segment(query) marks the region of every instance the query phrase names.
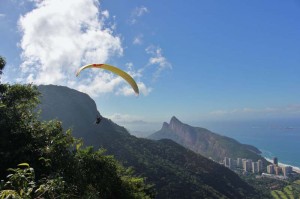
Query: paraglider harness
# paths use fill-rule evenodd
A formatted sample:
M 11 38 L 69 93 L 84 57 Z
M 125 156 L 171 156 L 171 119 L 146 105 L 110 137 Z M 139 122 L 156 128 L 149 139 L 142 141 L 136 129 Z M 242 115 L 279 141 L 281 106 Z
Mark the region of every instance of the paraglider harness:
M 100 115 L 98 115 L 96 119 L 96 122 L 94 123 L 99 124 L 100 123 L 102 119 Z

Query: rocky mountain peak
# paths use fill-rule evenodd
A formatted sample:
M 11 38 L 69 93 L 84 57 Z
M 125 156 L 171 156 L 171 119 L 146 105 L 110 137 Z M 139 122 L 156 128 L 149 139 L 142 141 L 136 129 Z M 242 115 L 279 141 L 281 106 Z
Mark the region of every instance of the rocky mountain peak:
M 174 116 L 173 115 L 170 121 L 171 124 L 173 122 L 177 122 L 182 123 L 178 120 L 180 119 L 178 119 Z
M 173 116 L 170 121 L 170 127 L 173 129 L 177 127 L 182 125 L 183 123 L 180 121 L 174 116 Z
M 190 149 L 207 157 L 212 157 L 213 159 L 218 161 L 224 159 L 225 156 L 234 158 L 243 157 L 255 160 L 263 159 L 259 154 L 260 151 L 255 147 L 239 143 L 239 142 L 231 138 L 224 136 L 219 135 L 208 130 L 204 128 L 191 126 L 180 121 L 174 116 L 171 119 L 169 124 L 165 123 L 163 124 L 163 128 L 159 131 L 149 136 L 149 138 L 157 140 L 162 139 L 170 139 Z
M 169 124 L 166 122 L 164 122 L 162 126 L 162 131 L 164 129 L 168 129 L 169 128 Z

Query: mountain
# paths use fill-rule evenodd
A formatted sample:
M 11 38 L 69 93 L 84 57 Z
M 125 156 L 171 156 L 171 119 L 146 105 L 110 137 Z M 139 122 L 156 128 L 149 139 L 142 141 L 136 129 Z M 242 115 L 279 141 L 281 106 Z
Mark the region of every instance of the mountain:
M 163 139 L 158 141 L 140 138 L 130 135 L 124 127 L 120 127 L 109 119 L 103 118 L 99 125 L 93 124 L 98 112 L 95 102 L 86 94 L 65 87 L 49 85 L 47 86 L 39 86 L 38 88 L 41 93 L 41 119 L 47 120 L 55 118 L 62 121 L 65 129 L 72 127 L 74 137 L 83 138 L 85 145 L 92 145 L 96 148 L 102 147 L 107 149 L 107 153 L 112 155 L 126 167 L 132 167 L 137 175 L 146 177 L 147 183 L 154 184 L 156 191 L 156 198 L 256 198 L 260 198 L 259 193 L 251 186 L 238 177 L 239 176 L 230 170 L 178 144 L 171 140 Z
M 41 85 L 37 88 L 41 93 L 41 98 L 40 96 L 41 103 L 38 108 L 42 110 L 40 116 L 42 120 L 50 120 L 55 119 L 59 120 L 63 122 L 63 126 L 65 130 L 71 128 L 74 137 L 81 138 L 83 139 L 86 146 L 90 146 L 90 145 L 98 147 L 100 146 L 98 139 L 100 139 L 101 132 L 106 132 L 110 135 L 119 135 L 126 134 L 127 137 L 129 134 L 125 128 L 117 125 L 112 121 L 103 117 L 99 126 L 95 124 L 96 118 L 98 115 L 102 115 L 98 111 L 95 102 L 87 94 L 79 92 L 73 89 L 67 88 L 69 87 L 50 85 Z
M 256 161 L 264 158 L 259 155 L 260 151 L 256 147 L 249 145 L 242 144 L 235 140 L 231 138 L 214 133 L 204 128 L 197 127 L 193 127 L 189 125 L 183 123 L 173 116 L 171 119 L 169 124 L 164 122 L 161 129 L 147 138 L 156 140 L 165 139 L 171 139 L 179 144 L 188 148 L 195 152 L 200 154 L 206 157 L 210 157 L 216 161 L 220 161 L 224 159 L 224 157 L 239 158 L 248 158 Z

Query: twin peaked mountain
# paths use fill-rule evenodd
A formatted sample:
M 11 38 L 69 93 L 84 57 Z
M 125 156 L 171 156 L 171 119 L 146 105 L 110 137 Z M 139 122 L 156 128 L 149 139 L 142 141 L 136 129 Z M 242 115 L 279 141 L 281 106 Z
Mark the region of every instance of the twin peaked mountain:
M 172 117 L 169 124 L 164 121 L 162 128 L 157 132 L 153 134 L 147 138 L 156 140 L 165 139 L 170 139 L 187 148 L 206 157 L 211 158 L 216 161 L 220 161 L 224 159 L 224 157 L 230 157 L 236 159 L 239 157 L 242 158 L 248 158 L 256 161 L 263 158 L 259 155 L 260 151 L 256 148 L 252 146 L 239 143 L 239 142 L 231 138 L 214 133 L 204 128 L 190 126 L 179 121 L 176 117 Z
M 46 120 L 57 119 L 61 121 L 65 130 L 71 127 L 74 137 L 82 138 L 86 146 L 92 145 L 95 149 L 104 148 L 126 167 L 132 167 L 137 175 L 145 177 L 147 183 L 153 184 L 156 191 L 156 198 L 226 198 L 260 198 L 259 193 L 251 186 L 239 178 L 237 174 L 213 161 L 169 139 L 155 140 L 140 138 L 130 135 L 126 129 L 116 124 L 109 119 L 103 118 L 99 125 L 94 124 L 95 118 L 99 114 L 95 102 L 87 95 L 72 89 L 66 87 L 49 85 L 37 87 L 41 93 L 41 119 Z M 193 131 L 198 131 L 192 127 L 181 123 L 176 118 L 172 118 L 170 124 L 165 123 L 160 131 L 168 135 L 174 130 L 184 129 L 183 130 L 191 128 Z M 195 144 L 194 142 L 200 138 L 197 132 L 194 134 L 187 133 L 183 136 L 189 144 Z M 226 154 L 226 152 L 208 152 L 210 147 L 208 142 L 205 147 L 208 154 Z M 156 132 L 153 136 L 157 136 L 160 132 Z M 181 137 L 177 133 L 174 137 Z

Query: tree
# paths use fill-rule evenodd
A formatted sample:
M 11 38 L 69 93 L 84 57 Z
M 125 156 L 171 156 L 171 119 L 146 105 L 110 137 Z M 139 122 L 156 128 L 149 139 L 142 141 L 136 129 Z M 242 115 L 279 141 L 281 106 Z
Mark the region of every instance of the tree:
M 5 84 L 0 84 L 0 158 L 1 162 L 0 167 L 0 179 L 7 180 L 5 184 L 0 186 L 0 197 L 6 197 L 10 194 L 24 198 L 44 198 L 150 198 L 147 192 L 149 188 L 144 182 L 144 178 L 135 177 L 131 171 L 123 167 L 111 156 L 104 155 L 105 150 L 94 151 L 92 147 L 85 148 L 81 148 L 82 141 L 74 138 L 71 134 L 71 130 L 64 132 L 60 121 L 55 120 L 47 122 L 43 122 L 38 120 L 36 108 L 39 101 L 39 93 L 36 86 L 30 84 L 24 85 L 17 84 L 13 85 Z M 25 168 L 7 169 L 12 168 L 21 163 L 26 163 Z
M 1 56 L 0 57 L 0 74 L 1 76 L 3 72 L 2 71 L 4 68 L 6 64 L 6 63 L 5 59 Z

